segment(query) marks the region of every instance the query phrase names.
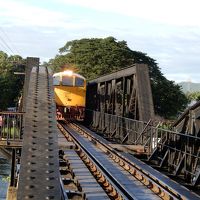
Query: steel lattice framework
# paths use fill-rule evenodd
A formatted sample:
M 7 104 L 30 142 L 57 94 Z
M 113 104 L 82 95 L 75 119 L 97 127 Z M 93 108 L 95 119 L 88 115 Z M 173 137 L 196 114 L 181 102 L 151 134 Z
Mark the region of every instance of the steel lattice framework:
M 147 121 L 154 116 L 154 110 L 151 89 L 148 68 L 148 66 L 143 64 L 136 64 L 128 68 L 123 69 L 114 73 L 103 76 L 94 80 L 88 82 L 87 91 L 87 98 L 86 105 L 87 109 L 115 115 L 120 116 L 126 117 L 139 120 Z
M 194 105 L 186 110 L 178 119 L 173 125 L 174 132 L 171 132 L 163 134 L 162 135 L 156 149 L 154 151 L 149 160 L 156 162 L 159 167 L 167 169 L 171 175 L 184 179 L 184 181 L 193 186 L 196 186 L 200 184 L 200 101 Z
M 148 66 L 143 64 L 136 64 L 132 66 L 113 73 L 109 74 L 88 82 L 87 90 L 86 111 L 86 123 L 91 124 L 96 130 L 106 132 L 106 133 L 110 132 L 113 138 L 119 139 L 121 143 L 127 142 L 128 143 L 132 143 L 133 141 L 132 133 L 125 130 L 129 123 L 125 118 L 144 121 L 147 122 L 154 117 L 154 110 L 151 89 L 149 75 Z M 123 126 L 121 131 L 117 127 L 121 126 L 120 121 L 115 119 L 117 115 L 119 117 L 123 117 Z M 115 117 L 105 117 L 111 115 L 115 116 Z M 106 116 L 103 114 L 107 114 Z

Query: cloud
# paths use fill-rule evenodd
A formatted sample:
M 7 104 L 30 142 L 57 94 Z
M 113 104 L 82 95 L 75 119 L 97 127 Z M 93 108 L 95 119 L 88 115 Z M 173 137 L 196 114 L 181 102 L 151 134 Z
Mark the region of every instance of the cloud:
M 0 11 L 0 23 L 22 54 L 22 56 L 38 56 L 47 61 L 47 58 L 52 58 L 58 53 L 58 49 L 63 46 L 68 41 L 75 39 L 113 36 L 119 40 L 125 40 L 130 48 L 134 50 L 145 52 L 151 57 L 157 60 L 162 71 L 167 77 L 174 80 L 183 79 L 187 80 L 189 76 L 196 81 L 199 76 L 198 70 L 200 62 L 199 56 L 200 48 L 200 13 L 198 10 L 200 1 L 194 0 L 189 1 L 155 0 L 150 1 L 146 0 L 126 0 L 120 1 L 108 0 L 57 0 L 29 1 L 23 0 L 19 1 L 9 0 L 4 1 L 0 0 L 1 4 Z M 190 71 L 194 71 L 193 75 Z
M 173 80 L 177 83 L 190 81 L 195 83 L 199 83 L 199 75 L 194 73 L 180 73 L 180 72 L 176 74 L 170 74 L 168 73 L 164 74 L 168 80 Z
M 52 32 L 53 32 L 57 29 L 70 30 L 77 30 L 94 28 L 98 28 L 98 25 L 95 25 L 95 23 L 89 19 L 83 17 L 81 14 L 77 16 L 72 14 L 68 14 L 68 8 L 66 8 L 66 12 L 61 9 L 63 11 L 57 11 L 53 8 L 49 9 L 41 7 L 39 3 L 36 7 L 36 5 L 31 5 L 30 3 L 29 5 L 27 1 L 21 1 L 6 0 L 8 1 L 3 1 L 1 2 L 0 11 L 0 23 L 2 27 L 10 27 L 14 26 L 25 27 L 41 27 L 52 28 Z M 54 2 L 54 0 L 51 1 Z
M 69 26 L 73 26 L 73 23 L 71 23 L 71 17 L 65 13 L 57 12 L 58 11 L 53 11 L 38 7 L 30 5 L 28 5 L 19 1 L 12 1 L 9 0 L 5 1 L 1 1 L 0 14 L 0 18 L 1 24 L 4 24 L 4 26 L 14 26 L 12 25 L 19 26 L 32 26 L 53 27 L 63 27 L 67 25 Z
M 79 6 L 86 8 L 93 9 L 103 12 L 117 13 L 123 15 L 137 17 L 161 23 L 171 24 L 181 26 L 200 26 L 200 20 L 199 22 L 200 14 L 199 10 L 200 4 L 200 0 L 189 0 L 191 1 L 185 0 L 150 0 L 152 1 L 146 0 L 125 0 L 121 1 L 111 0 L 100 0 L 102 1 L 94 0 L 75 0 L 77 1 L 71 0 L 57 0 L 62 3 L 69 4 Z

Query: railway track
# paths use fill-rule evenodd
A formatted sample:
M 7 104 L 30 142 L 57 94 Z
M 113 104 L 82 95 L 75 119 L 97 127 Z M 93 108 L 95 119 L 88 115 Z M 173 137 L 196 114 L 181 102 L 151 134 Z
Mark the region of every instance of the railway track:
M 64 134 L 68 141 L 73 141 L 75 145 L 76 152 L 81 159 L 101 186 L 110 199 L 195 199 L 199 199 L 199 197 L 185 188 L 177 184 L 166 177 L 140 161 L 130 156 L 116 151 L 110 146 L 109 147 L 109 142 L 105 140 L 91 131 L 77 123 L 62 122 L 58 122 L 58 127 L 63 134 Z M 87 198 L 87 192 L 86 195 Z

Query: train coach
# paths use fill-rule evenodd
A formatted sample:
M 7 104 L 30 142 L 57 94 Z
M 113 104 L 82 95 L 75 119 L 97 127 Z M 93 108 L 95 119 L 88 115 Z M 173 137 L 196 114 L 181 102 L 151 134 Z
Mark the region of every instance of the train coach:
M 62 118 L 69 119 L 77 119 L 82 120 L 84 117 L 85 106 L 86 90 L 86 79 L 82 76 L 79 74 L 72 72 L 74 71 L 67 70 L 67 71 L 56 73 L 53 76 L 53 82 L 55 99 L 57 112 L 57 119 L 64 119 Z

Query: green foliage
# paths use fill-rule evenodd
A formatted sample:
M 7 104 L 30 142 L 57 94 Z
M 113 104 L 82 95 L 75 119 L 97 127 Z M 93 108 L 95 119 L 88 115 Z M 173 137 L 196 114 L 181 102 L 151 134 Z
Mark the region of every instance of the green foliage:
M 0 99 L 0 110 L 4 110 L 8 107 L 12 107 L 16 105 L 17 99 L 23 86 L 23 82 L 24 76 L 14 75 L 14 72 L 20 72 L 24 71 L 24 65 L 20 64 L 20 65 L 16 63 L 22 63 L 23 61 L 23 59 L 19 56 L 10 56 L 10 57 L 5 53 L 1 51 L 0 52 Z
M 69 60 L 68 56 L 62 55 L 56 55 L 54 59 L 50 59 L 49 63 L 48 64 L 52 69 L 54 72 L 58 72 L 62 69 L 60 68 L 67 63 L 71 63 Z
M 199 101 L 200 99 L 200 92 L 196 91 L 198 92 L 187 92 L 186 95 L 188 99 L 190 102 L 194 100 L 195 101 Z
M 160 76 L 156 81 L 152 81 L 152 88 L 154 103 L 155 110 L 157 114 L 166 118 L 171 118 L 175 117 L 178 111 L 183 111 L 188 103 L 188 101 L 186 97 L 182 91 L 181 90 L 180 86 L 176 84 L 172 81 L 167 80 L 164 76 Z
M 9 184 L 11 177 L 9 176 L 5 177 L 3 177 L 2 180 L 4 182 L 8 182 Z
M 114 71 L 120 68 L 126 67 L 127 65 L 131 64 L 131 60 L 127 59 L 131 53 L 128 48 L 126 42 L 122 41 L 123 42 L 117 42 L 113 37 L 109 37 L 104 39 L 84 39 L 71 41 L 66 43 L 64 47 L 60 49 L 60 53 L 68 53 L 65 55 L 58 55 L 53 59 L 49 62 L 52 67 L 54 71 L 59 71 L 61 66 L 67 63 L 75 66 L 78 68 L 78 72 L 90 79 L 94 78 L 101 75 Z
M 151 80 L 154 103 L 156 113 L 164 117 L 169 118 L 172 116 L 176 115 L 176 113 L 184 108 L 187 104 L 187 100 L 184 94 L 181 92 L 180 87 L 173 82 L 166 79 L 161 72 L 155 60 L 151 58 L 144 53 L 138 51 L 134 51 L 130 49 L 127 45 L 126 41 L 118 41 L 112 37 L 108 37 L 103 39 L 101 38 L 83 39 L 70 41 L 66 43 L 64 47 L 60 48 L 60 54 L 55 57 L 56 58 L 50 60 L 48 64 L 52 68 L 54 72 L 60 71 L 62 66 L 67 63 L 68 64 L 75 66 L 78 72 L 85 76 L 88 79 L 92 79 L 107 73 L 109 73 L 128 66 L 135 63 L 146 63 L 149 67 L 149 71 Z

